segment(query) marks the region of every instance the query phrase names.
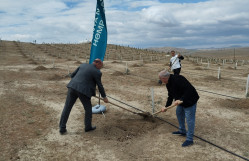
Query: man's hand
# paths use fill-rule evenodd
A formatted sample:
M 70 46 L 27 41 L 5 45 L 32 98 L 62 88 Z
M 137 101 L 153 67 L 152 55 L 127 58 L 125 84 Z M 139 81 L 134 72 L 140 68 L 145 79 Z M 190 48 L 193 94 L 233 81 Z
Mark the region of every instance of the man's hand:
M 162 107 L 161 110 L 161 112 L 166 112 L 167 111 L 166 107 Z
M 109 101 L 107 97 L 106 97 L 104 99 L 103 97 L 103 101 L 106 103 L 109 103 Z

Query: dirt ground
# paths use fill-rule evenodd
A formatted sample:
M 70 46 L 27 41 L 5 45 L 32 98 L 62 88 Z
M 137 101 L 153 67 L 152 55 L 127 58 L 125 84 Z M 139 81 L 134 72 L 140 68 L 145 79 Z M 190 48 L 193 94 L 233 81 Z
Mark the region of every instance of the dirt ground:
M 75 69 L 81 63 L 86 62 L 85 57 L 80 57 L 75 60 L 75 55 L 65 58 L 58 56 L 58 53 L 66 51 L 59 46 L 51 48 L 32 44 L 7 41 L 0 41 L 0 121 L 0 130 L 1 136 L 0 145 L 0 161 L 13 160 L 56 160 L 60 161 L 75 160 L 125 160 L 129 161 L 134 160 L 191 161 L 195 160 L 202 161 L 208 160 L 231 161 L 244 160 L 209 144 L 197 138 L 194 138 L 194 145 L 183 149 L 180 145 L 185 141 L 184 137 L 171 135 L 177 128 L 163 121 L 156 119 L 152 122 L 132 113 L 123 110 L 116 106 L 100 102 L 108 108 L 104 115 L 100 114 L 93 114 L 93 124 L 97 126 L 96 130 L 88 133 L 84 133 L 84 110 L 79 100 L 75 104 L 70 116 L 67 126 L 68 133 L 64 135 L 59 134 L 58 124 L 65 100 L 67 91 L 66 85 L 71 80 L 67 75 Z M 245 91 L 247 76 L 249 72 L 249 64 L 240 65 L 235 71 L 232 63 L 222 66 L 221 80 L 217 78 L 217 69 L 221 65 L 212 63 L 208 69 L 206 64 L 197 64 L 184 58 L 182 62 L 182 73 L 196 88 L 200 96 L 200 99 L 197 106 L 195 135 L 207 140 L 239 155 L 249 159 L 249 99 L 245 99 Z M 151 103 L 151 90 L 153 86 L 156 112 L 166 103 L 168 93 L 164 85 L 158 85 L 157 80 L 157 73 L 166 68 L 167 61 L 154 61 L 147 63 L 138 60 L 130 61 L 113 60 L 110 58 L 104 62 L 102 81 L 107 94 L 111 97 L 109 101 L 134 111 L 140 112 L 112 99 L 114 98 L 145 111 L 152 112 Z M 174 108 L 164 113 L 159 113 L 159 117 L 177 126 L 178 125 Z M 93 107 L 99 102 L 96 98 L 92 98 Z M 249 55 L 244 55 L 243 59 L 249 60 Z M 129 74 L 125 74 L 127 62 Z M 70 48 L 77 53 L 79 48 Z

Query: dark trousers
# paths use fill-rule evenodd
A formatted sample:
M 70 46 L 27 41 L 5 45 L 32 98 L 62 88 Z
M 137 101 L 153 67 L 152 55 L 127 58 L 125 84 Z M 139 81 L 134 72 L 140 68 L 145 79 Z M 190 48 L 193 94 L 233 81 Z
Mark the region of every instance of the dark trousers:
M 68 88 L 68 91 L 66 100 L 64 108 L 62 112 L 59 125 L 60 129 L 64 129 L 66 128 L 66 124 L 68 120 L 71 110 L 77 99 L 78 98 L 80 99 L 81 103 L 82 103 L 85 110 L 85 118 L 84 122 L 85 124 L 85 128 L 90 128 L 92 127 L 91 123 L 92 119 L 92 109 L 91 98 L 90 98 L 79 92 L 71 88 Z
M 175 75 L 179 75 L 181 70 L 181 68 L 178 68 L 173 70 L 174 74 Z

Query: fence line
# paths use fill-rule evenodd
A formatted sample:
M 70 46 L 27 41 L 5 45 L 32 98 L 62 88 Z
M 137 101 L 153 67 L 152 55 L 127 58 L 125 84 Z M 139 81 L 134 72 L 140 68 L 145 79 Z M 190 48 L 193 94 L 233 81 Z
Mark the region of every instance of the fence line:
M 217 77 L 215 78 L 220 79 L 218 77 L 211 75 L 206 75 L 198 73 L 188 72 L 182 71 L 181 73 L 189 74 L 193 76 L 201 76 L 205 77 L 210 76 Z M 219 74 L 220 74 L 220 78 L 228 78 L 230 80 L 235 82 L 240 81 L 241 84 L 241 80 L 236 79 L 228 76 L 224 76 L 221 71 Z M 218 71 L 217 69 L 217 73 L 214 74 L 217 74 L 218 72 Z M 246 77 L 245 80 L 246 82 Z
M 208 91 L 200 89 L 195 89 L 199 91 L 208 93 L 222 96 L 230 98 L 238 99 L 242 99 L 241 98 L 228 95 L 223 94 L 210 91 Z M 137 75 L 129 73 L 131 74 L 128 75 L 138 77 L 150 80 L 157 81 L 159 81 L 157 79 L 149 78 Z M 119 72 L 113 69 L 108 69 L 114 71 L 115 72 Z

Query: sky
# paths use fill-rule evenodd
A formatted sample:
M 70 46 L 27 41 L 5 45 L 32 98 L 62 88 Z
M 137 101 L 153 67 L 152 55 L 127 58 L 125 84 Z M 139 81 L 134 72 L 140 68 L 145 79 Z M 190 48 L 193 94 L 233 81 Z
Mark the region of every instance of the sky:
M 106 21 L 108 34 L 108 44 L 114 44 L 139 48 L 158 47 L 173 47 L 190 49 L 201 48 L 219 48 L 235 46 L 249 46 L 249 0 L 104 0 Z M 28 42 L 47 43 L 79 43 L 91 41 L 92 37 L 96 5 L 97 0 L 0 0 L 0 40 L 6 40 Z

